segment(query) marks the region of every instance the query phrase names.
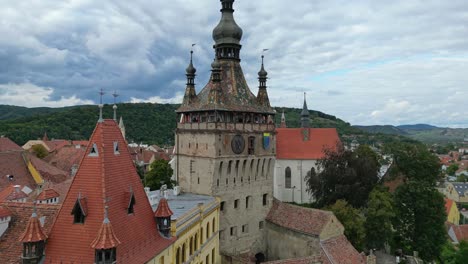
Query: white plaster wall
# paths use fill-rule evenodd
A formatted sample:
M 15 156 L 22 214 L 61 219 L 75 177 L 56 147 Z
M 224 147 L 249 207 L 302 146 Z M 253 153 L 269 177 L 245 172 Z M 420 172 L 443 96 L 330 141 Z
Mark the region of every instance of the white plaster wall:
M 292 202 L 301 203 L 310 203 L 314 201 L 312 196 L 307 192 L 307 188 L 306 181 L 305 177 L 313 166 L 317 172 L 317 160 L 291 160 L 277 159 L 276 162 L 274 172 L 274 196 L 279 200 L 285 202 Z M 291 169 L 291 186 L 296 188 L 285 188 L 285 169 L 289 166 Z

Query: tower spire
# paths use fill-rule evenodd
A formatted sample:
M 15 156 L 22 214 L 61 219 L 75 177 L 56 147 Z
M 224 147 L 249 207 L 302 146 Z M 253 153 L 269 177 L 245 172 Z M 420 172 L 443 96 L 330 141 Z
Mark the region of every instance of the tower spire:
M 112 95 L 114 98 L 113 113 L 114 111 L 113 120 L 116 121 L 117 121 L 117 109 L 116 100 L 119 95 L 115 90 L 114 93 Z
M 281 128 L 286 128 L 287 126 L 286 127 L 286 122 L 284 110 L 283 111 L 281 117 L 280 129 Z
M 301 127 L 304 128 L 309 128 L 310 126 L 310 115 L 307 107 L 306 98 L 306 94 L 304 91 L 304 99 L 303 108 L 301 114 Z
M 196 101 L 197 95 L 196 97 L 195 85 L 194 81 L 196 74 L 196 69 L 193 65 L 193 47 L 197 44 L 192 44 L 192 48 L 190 52 L 190 61 L 189 65 L 186 69 L 186 76 L 187 78 L 186 89 L 183 100 L 183 105 L 188 105 L 195 101 Z
M 270 104 L 266 88 L 267 88 L 266 84 L 268 72 L 264 69 L 264 56 L 262 52 L 261 61 L 261 68 L 259 72 L 258 71 L 259 88 L 257 98 L 258 103 L 262 106 L 266 107 L 270 107 Z M 263 52 L 267 51 L 269 49 L 264 49 Z

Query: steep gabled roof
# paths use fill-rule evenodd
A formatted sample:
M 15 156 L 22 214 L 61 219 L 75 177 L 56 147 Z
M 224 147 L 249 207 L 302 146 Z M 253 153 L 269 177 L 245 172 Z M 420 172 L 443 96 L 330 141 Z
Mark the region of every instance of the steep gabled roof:
M 46 200 L 59 197 L 61 195 L 58 192 L 51 188 L 50 188 L 43 190 L 37 197 L 36 199 L 39 200 Z
M 32 189 L 35 189 L 36 183 L 29 171 L 27 167 L 23 158 L 23 153 L 19 151 L 14 151 L 12 152 L 6 152 L 0 153 L 0 191 L 10 185 L 17 185 L 27 186 Z M 8 179 L 7 175 L 12 175 L 12 180 Z
M 15 151 L 22 151 L 23 149 L 13 141 L 6 137 L 0 136 L 0 152 Z
M 20 199 L 27 198 L 28 196 L 29 195 L 22 191 L 23 186 L 19 185 L 10 185 L 2 190 L 0 193 L 0 202 L 17 200 Z
M 117 246 L 117 261 L 124 263 L 145 263 L 172 243 L 174 239 L 164 239 L 157 230 L 156 224 L 152 210 L 127 148 L 117 123 L 113 120 L 105 120 L 97 124 L 76 175 L 73 180 L 48 240 L 46 251 L 46 262 L 54 263 L 64 259 L 86 263 L 94 263 L 94 250 L 92 244 L 102 226 L 102 218 L 105 206 L 109 206 L 108 217 L 112 224 L 115 235 L 120 240 L 121 244 Z M 79 195 L 86 201 L 86 215 L 84 223 L 73 224 L 75 216 L 71 214 Z M 129 188 L 133 190 L 135 201 L 133 214 L 127 214 Z M 114 153 L 114 145 L 115 141 L 120 146 L 119 153 Z M 97 146 L 97 153 L 89 155 L 93 146 Z
M 276 128 L 277 136 L 276 140 L 277 152 L 277 159 L 300 159 L 315 160 L 325 158 L 324 148 L 336 149 L 336 146 L 340 141 L 338 134 L 335 128 L 309 128 L 309 140 L 304 140 L 303 128 Z

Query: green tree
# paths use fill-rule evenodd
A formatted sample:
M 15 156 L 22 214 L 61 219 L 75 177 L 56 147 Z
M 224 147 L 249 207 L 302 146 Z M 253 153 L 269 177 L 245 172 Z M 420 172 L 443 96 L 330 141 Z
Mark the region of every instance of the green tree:
M 332 211 L 338 219 L 343 225 L 345 229 L 344 233 L 348 240 L 352 243 L 355 248 L 359 251 L 363 250 L 365 242 L 365 231 L 364 224 L 365 220 L 363 216 L 358 209 L 355 208 L 350 205 L 344 200 L 337 200 L 336 203 L 326 208 L 326 210 Z
M 392 241 L 393 233 L 392 221 L 395 216 L 392 193 L 391 195 L 386 188 L 380 186 L 376 186 L 372 191 L 369 196 L 366 218 L 366 239 L 368 248 L 375 248 L 380 249 Z
M 440 260 L 442 263 L 447 264 L 464 264 L 467 262 L 468 258 L 468 242 L 462 240 L 456 249 L 451 243 L 447 242 L 444 244 L 441 255 Z
M 443 246 L 446 240 L 446 233 L 444 224 L 446 216 L 443 196 L 428 183 L 419 181 L 411 181 L 398 187 L 395 193 L 395 215 L 394 222 L 396 246 L 402 248 L 406 254 L 410 254 L 414 251 L 418 251 L 422 259 L 426 261 L 431 261 L 439 257 Z
M 456 171 L 459 169 L 459 165 L 457 164 L 451 164 L 446 170 L 447 175 L 451 176 L 455 175 Z
M 315 197 L 317 205 L 321 207 L 333 204 L 339 199 L 343 199 L 356 208 L 360 208 L 366 204 L 369 194 L 378 181 L 379 159 L 378 155 L 367 145 L 360 145 L 356 151 L 346 150 L 340 146 L 337 146 L 337 151 L 330 149 L 325 150 L 326 157 L 318 162 L 319 173 L 316 173 L 314 169 L 306 178 L 307 191 Z
M 457 182 L 467 182 L 468 180 L 468 176 L 465 174 L 459 174 L 461 175 L 457 176 Z
M 414 180 L 423 181 L 433 186 L 440 177 L 440 168 L 439 159 L 434 154 L 429 152 L 425 145 L 421 144 L 399 143 L 385 145 L 385 151 L 388 153 L 393 155 L 394 162 L 390 172 L 392 177 L 401 174 L 405 175 L 408 180 Z
M 33 152 L 37 157 L 41 159 L 45 157 L 49 154 L 47 150 L 44 146 L 40 144 L 35 144 L 37 145 L 33 145 L 31 148 Z
M 150 169 L 145 175 L 145 186 L 150 187 L 151 190 L 155 190 L 160 189 L 162 185 L 166 184 L 169 189 L 173 187 L 176 183 L 170 179 L 173 173 L 173 170 L 169 164 L 167 160 L 156 160 L 150 164 Z

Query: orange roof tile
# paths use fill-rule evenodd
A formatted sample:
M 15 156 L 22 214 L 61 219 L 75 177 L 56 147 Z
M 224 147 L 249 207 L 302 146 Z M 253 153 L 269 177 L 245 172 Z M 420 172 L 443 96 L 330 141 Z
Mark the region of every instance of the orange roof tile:
M 91 246 L 102 226 L 102 217 L 105 206 L 109 206 L 108 218 L 112 221 L 113 231 L 121 243 L 117 247 L 117 261 L 124 263 L 145 263 L 160 252 L 168 247 L 175 239 L 165 239 L 159 234 L 151 207 L 127 148 L 126 143 L 117 124 L 114 120 L 106 120 L 102 123 L 98 123 L 92 135 L 84 157 L 81 162 L 77 173 L 73 180 L 48 240 L 46 250 L 46 263 L 55 263 L 65 259 L 72 261 L 80 261 L 84 263 L 94 263 L 94 250 Z M 87 211 L 84 224 L 73 224 L 72 210 L 80 193 L 87 205 Z M 128 204 L 127 194 L 129 190 L 133 191 L 135 199 L 134 214 L 128 214 L 127 208 Z M 94 144 L 97 148 L 97 155 L 93 156 L 89 155 Z M 119 153 L 114 153 L 114 141 L 120 146 Z
M 468 241 L 468 224 L 464 225 L 451 225 L 455 234 L 456 237 L 459 242 L 463 240 Z
M 28 203 L 6 202 L 0 204 L 1 206 L 7 209 L 11 212 L 11 221 L 8 228 L 2 236 L 0 240 L 0 249 L 1 263 L 20 263 L 23 246 L 22 242 L 20 240 L 21 235 L 23 234 L 33 212 L 33 203 L 27 202 Z M 60 207 L 59 205 L 53 204 L 37 204 L 36 209 L 40 222 L 44 222 L 43 228 L 44 234 L 48 234 L 51 228 Z
M 12 215 L 10 211 L 6 208 L 2 206 L 0 206 L 0 218 L 1 218 L 5 217 L 10 216 Z
M 93 242 L 92 241 L 91 247 L 95 249 L 110 249 L 116 247 L 120 244 L 121 244 L 120 240 L 117 238 L 114 232 L 111 224 L 108 218 L 106 217 L 103 222 L 96 238 Z
M 446 198 L 444 198 L 445 202 L 445 204 L 446 214 L 449 215 L 451 207 L 452 207 L 453 201 L 453 200 Z
M 322 252 L 322 256 L 324 260 L 324 263 L 339 264 L 360 264 L 366 263 L 366 257 L 360 254 L 352 245 L 343 234 L 340 236 L 336 237 L 320 242 Z
M 36 199 L 39 200 L 46 200 L 58 197 L 61 195 L 53 189 L 49 188 L 44 190 L 43 190 Z
M 19 199 L 27 198 L 28 196 L 27 194 L 22 191 L 23 186 L 19 185 L 11 185 L 7 187 L 0 192 L 0 202 L 7 201 L 11 201 Z
M 36 184 L 32 176 L 29 171 L 23 158 L 23 152 L 17 151 L 12 152 L 6 152 L 0 153 L 0 191 L 12 184 L 14 185 L 19 184 L 17 185 L 27 186 L 32 189 L 35 189 Z M 12 181 L 6 176 L 11 175 L 12 177 Z
M 9 138 L 1 136 L 0 139 L 0 152 L 15 151 L 22 151 L 23 149 L 21 147 L 11 140 Z
M 86 148 L 78 148 L 71 146 L 66 146 L 60 149 L 44 158 L 44 162 L 45 161 L 54 166 L 64 171 L 69 175 L 73 167 L 74 166 L 78 166 L 80 162 L 84 155 Z
M 173 213 L 170 208 L 166 199 L 164 198 L 162 198 L 159 203 L 157 208 L 155 212 L 155 217 L 163 217 L 161 218 L 169 217 L 173 215 Z
M 50 164 L 43 160 L 38 158 L 34 155 L 30 153 L 25 153 L 26 158 L 30 160 L 34 167 L 41 175 L 44 180 L 50 182 L 55 183 L 59 183 L 64 181 L 67 180 L 69 173 L 58 168 Z
M 35 242 L 44 241 L 48 238 L 44 231 L 38 219 L 38 216 L 35 208 L 29 220 L 25 230 L 24 233 L 20 236 L 19 241 L 24 243 L 29 242 Z
M 329 148 L 336 149 L 336 146 L 340 141 L 338 134 L 335 128 L 309 128 L 309 140 L 304 141 L 302 132 L 304 128 L 277 128 L 276 148 L 277 154 L 277 159 L 321 159 L 325 157 L 324 148 Z
M 266 220 L 282 227 L 312 235 L 320 235 L 322 231 L 333 216 L 333 212 L 327 211 L 302 207 L 281 202 L 275 199 L 274 199 L 272 208 L 267 216 Z

